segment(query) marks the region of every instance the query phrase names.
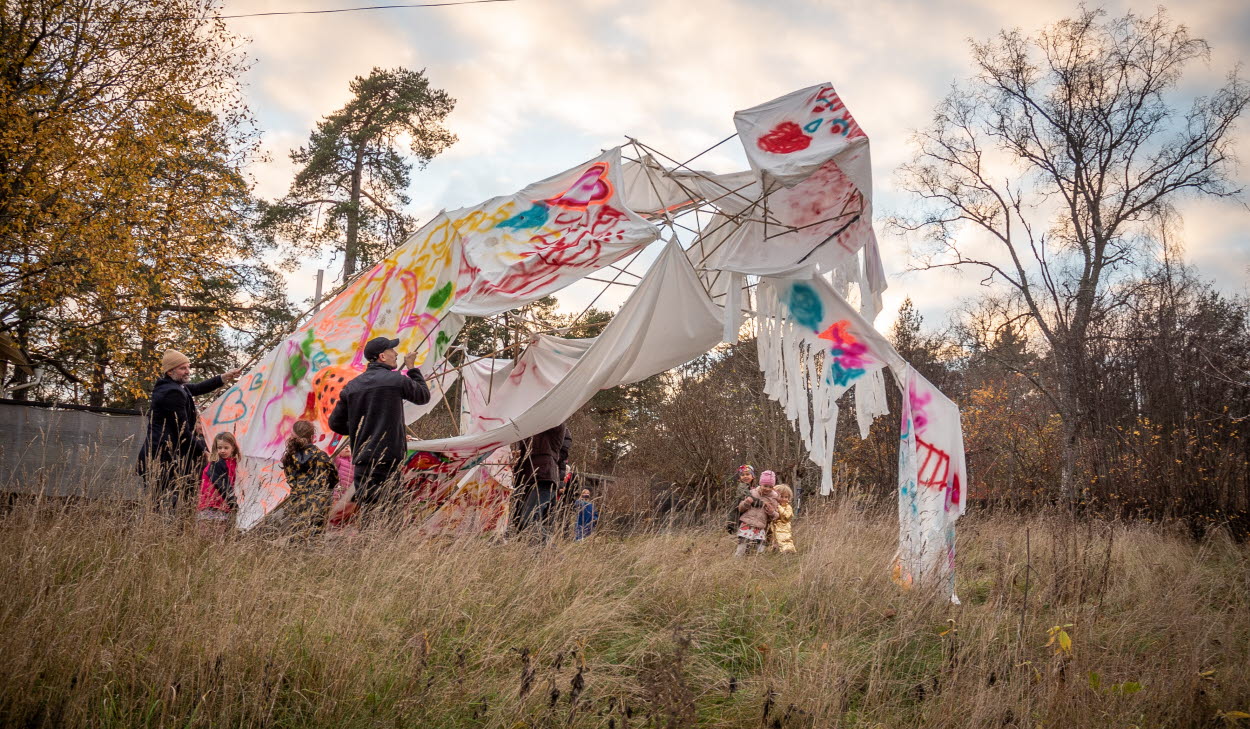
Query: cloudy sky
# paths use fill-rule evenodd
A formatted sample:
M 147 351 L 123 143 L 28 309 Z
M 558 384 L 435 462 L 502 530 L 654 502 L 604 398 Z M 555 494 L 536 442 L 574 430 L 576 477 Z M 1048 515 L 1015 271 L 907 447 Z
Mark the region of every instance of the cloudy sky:
M 1077 12 L 1075 2 L 974 0 L 516 0 L 511 2 L 453 7 L 233 19 L 229 27 L 247 38 L 254 65 L 247 78 L 246 97 L 256 113 L 271 160 L 254 169 L 259 194 L 272 199 L 283 195 L 294 172 L 287 153 L 304 142 L 317 121 L 349 100 L 349 81 L 376 66 L 424 69 L 431 82 L 459 100 L 447 124 L 460 141 L 412 178 L 412 212 L 421 218 L 511 192 L 634 137 L 678 159 L 687 159 L 733 133 L 732 112 L 816 83 L 831 82 L 872 141 L 877 215 L 906 211 L 911 201 L 896 188 L 895 169 L 910 156 L 909 132 L 926 124 L 937 101 L 970 70 L 968 38 L 984 40 L 1005 27 L 1031 31 Z M 1250 272 L 1250 213 L 1245 206 L 1219 200 L 1183 204 L 1186 257 L 1228 293 L 1246 293 Z M 1250 3 L 1227 0 L 1192 0 L 1169 7 L 1170 14 L 1214 47 L 1210 63 L 1194 63 L 1185 84 L 1197 92 L 1214 90 L 1236 63 L 1250 61 Z M 980 275 L 908 271 L 908 243 L 877 227 L 891 286 L 879 326 L 887 326 L 903 297 L 912 296 L 931 327 L 940 327 L 961 298 L 978 293 Z M 224 14 L 340 8 L 383 3 L 347 0 L 225 0 Z M 702 160 L 704 168 L 725 172 L 746 167 L 729 143 Z M 1250 188 L 1250 120 L 1238 128 L 1239 180 Z M 291 297 L 298 301 L 311 295 L 316 262 L 291 276 Z M 1102 3 L 1109 12 L 1153 13 L 1156 1 Z M 583 301 L 588 291 L 570 290 L 561 300 L 570 309 Z

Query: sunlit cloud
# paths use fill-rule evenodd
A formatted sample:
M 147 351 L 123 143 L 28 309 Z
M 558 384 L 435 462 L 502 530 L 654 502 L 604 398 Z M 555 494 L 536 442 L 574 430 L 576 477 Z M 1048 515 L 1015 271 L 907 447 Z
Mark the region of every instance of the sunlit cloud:
M 590 1 L 520 0 L 510 3 L 447 8 L 236 20 L 231 27 L 252 38 L 251 53 L 257 62 L 248 79 L 247 97 L 258 117 L 272 161 L 255 169 L 259 194 L 272 197 L 283 193 L 294 171 L 285 153 L 306 140 L 316 121 L 348 101 L 350 80 L 375 66 L 425 69 L 430 81 L 459 100 L 447 124 L 460 141 L 413 178 L 411 212 L 425 220 L 441 209 L 472 205 L 567 168 L 633 136 L 679 159 L 689 158 L 733 133 L 732 112 L 812 84 L 831 81 L 872 139 L 877 212 L 906 211 L 915 202 L 896 187 L 894 170 L 911 156 L 910 132 L 929 123 L 933 108 L 954 82 L 971 74 L 968 39 L 985 40 L 1002 29 L 1017 27 L 1028 32 L 1078 11 L 1075 2 L 1002 3 L 992 0 L 950 2 L 784 1 L 765 4 L 746 0 L 596 0 Z M 1188 259 L 1228 291 L 1244 290 L 1250 254 L 1246 209 L 1219 201 L 1183 205 Z M 1250 5 L 1213 0 L 1198 0 L 1171 9 L 1171 15 L 1214 46 L 1210 64 L 1194 64 L 1184 92 L 1213 89 L 1235 63 L 1250 56 Z M 932 326 L 940 326 L 962 297 L 979 294 L 980 275 L 943 272 L 908 273 L 908 243 L 878 228 L 891 288 L 885 306 L 894 308 L 909 295 Z M 744 167 L 741 151 L 731 141 L 695 164 L 718 172 Z M 1104 3 L 1108 13 L 1154 13 L 1158 0 Z M 288 1 L 243 0 L 230 4 L 239 13 L 291 8 Z M 596 295 L 577 288 L 561 295 L 565 308 L 578 309 Z M 1238 132 L 1240 154 L 1250 154 L 1250 121 Z M 308 295 L 305 274 L 292 281 L 292 297 Z M 347 2 L 308 0 L 308 8 L 345 7 Z M 622 290 L 607 293 L 596 305 L 619 304 Z M 1250 170 L 1241 167 L 1238 179 L 1250 185 Z M 895 312 L 887 310 L 878 324 L 888 325 Z

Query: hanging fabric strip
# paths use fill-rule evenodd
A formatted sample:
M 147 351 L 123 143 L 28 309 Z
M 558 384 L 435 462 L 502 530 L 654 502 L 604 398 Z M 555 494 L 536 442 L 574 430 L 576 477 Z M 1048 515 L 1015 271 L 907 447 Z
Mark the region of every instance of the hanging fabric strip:
M 868 373 L 855 387 L 855 406 L 857 423 L 861 439 L 866 439 L 869 435 L 872 424 L 877 417 L 888 413 L 884 379 L 883 373 L 879 370 Z
M 737 343 L 739 339 L 739 332 L 742 322 L 742 289 L 745 277 L 739 273 L 728 273 L 728 288 L 725 303 L 724 331 L 722 341 L 726 343 Z
M 954 591 L 955 523 L 965 509 L 966 483 L 962 434 L 957 407 L 910 366 L 905 366 L 901 376 L 904 392 L 900 430 L 899 471 L 899 547 L 893 570 L 894 579 L 906 588 L 922 585 L 957 603 Z

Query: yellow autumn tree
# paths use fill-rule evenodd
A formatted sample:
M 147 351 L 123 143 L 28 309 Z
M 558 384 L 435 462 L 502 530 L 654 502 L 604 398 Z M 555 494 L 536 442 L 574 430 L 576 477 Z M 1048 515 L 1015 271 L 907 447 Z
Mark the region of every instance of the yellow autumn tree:
M 236 84 L 248 61 L 237 50 L 239 43 L 216 18 L 219 0 L 114 0 L 110 2 L 21 0 L 0 5 L 0 317 L 0 328 L 32 365 L 43 368 L 46 379 L 40 394 L 104 404 L 130 404 L 140 398 L 160 349 L 174 345 L 215 366 L 223 366 L 242 349 L 268 339 L 287 311 L 275 274 L 259 261 L 264 247 L 250 234 L 251 194 L 244 167 L 255 154 L 256 136 Z

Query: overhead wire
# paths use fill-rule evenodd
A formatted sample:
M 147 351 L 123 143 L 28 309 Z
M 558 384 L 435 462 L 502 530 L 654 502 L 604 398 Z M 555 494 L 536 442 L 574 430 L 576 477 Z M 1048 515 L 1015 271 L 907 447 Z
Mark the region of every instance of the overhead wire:
M 209 16 L 204 19 L 229 19 L 272 16 L 326 14 L 363 11 L 439 7 L 506 2 L 513 2 L 517 0 L 452 0 L 447 2 L 427 3 L 409 3 L 333 9 L 293 11 L 274 11 L 257 13 L 226 15 Z
M 493 3 L 514 2 L 518 0 L 448 0 L 444 2 L 422 3 L 408 3 L 313 10 L 274 11 L 196 16 L 155 16 L 147 18 L 124 19 L 112 22 L 148 22 L 160 20 L 194 20 L 199 21 L 281 16 L 330 14 L 393 9 L 417 9 Z

